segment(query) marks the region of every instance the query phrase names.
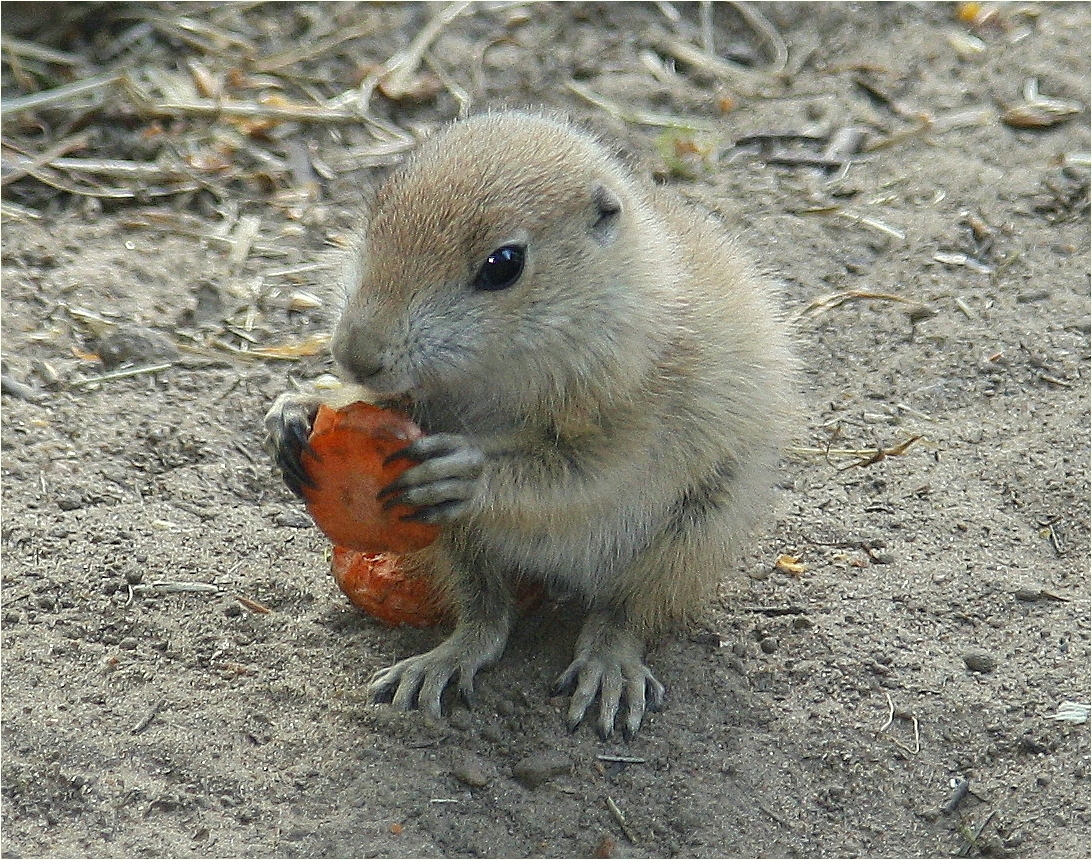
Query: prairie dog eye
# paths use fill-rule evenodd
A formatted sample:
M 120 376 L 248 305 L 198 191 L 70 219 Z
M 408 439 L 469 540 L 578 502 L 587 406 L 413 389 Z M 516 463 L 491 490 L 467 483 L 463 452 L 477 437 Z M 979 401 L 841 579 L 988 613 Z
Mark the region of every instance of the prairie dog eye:
M 490 253 L 482 264 L 473 282 L 475 288 L 488 291 L 496 291 L 505 289 L 515 284 L 523 272 L 525 260 L 525 246 L 512 244 L 502 246 Z

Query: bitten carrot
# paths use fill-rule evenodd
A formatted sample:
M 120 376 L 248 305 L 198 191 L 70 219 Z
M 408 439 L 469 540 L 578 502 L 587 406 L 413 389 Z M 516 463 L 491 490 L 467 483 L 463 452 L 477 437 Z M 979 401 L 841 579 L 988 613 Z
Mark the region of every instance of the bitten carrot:
M 389 626 L 407 625 L 422 628 L 431 627 L 441 622 L 448 615 L 445 603 L 431 581 L 421 576 L 408 577 L 403 573 L 400 556 L 391 553 L 369 554 L 334 545 L 333 552 L 332 569 L 337 584 L 353 604 Z
M 354 403 L 340 410 L 320 405 L 309 440 L 311 451 L 303 453 L 303 462 L 314 485 L 303 490 L 308 507 L 319 528 L 338 546 L 367 553 L 405 553 L 420 549 L 432 542 L 439 533 L 439 526 L 404 520 L 415 509 L 399 504 L 385 510 L 375 496 L 415 463 L 399 457 L 388 463 L 389 456 L 400 451 L 422 435 L 420 428 L 408 417 L 398 412 L 365 403 Z

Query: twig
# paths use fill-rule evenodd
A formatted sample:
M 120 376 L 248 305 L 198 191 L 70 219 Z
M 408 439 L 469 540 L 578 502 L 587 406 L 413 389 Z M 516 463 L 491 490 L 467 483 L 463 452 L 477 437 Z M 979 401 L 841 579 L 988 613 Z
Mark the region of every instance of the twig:
M 108 177 L 115 179 L 131 179 L 143 182 L 153 180 L 168 181 L 193 179 L 190 175 L 153 163 L 114 159 L 70 158 L 62 158 L 52 150 L 34 159 L 24 155 L 15 155 L 17 178 L 43 166 L 48 166 L 61 171 L 77 172 Z M 70 151 L 83 145 L 86 141 L 74 137 L 55 148 L 65 147 L 64 151 Z M 6 176 L 3 181 L 5 185 L 10 179 Z
M 122 79 L 122 74 L 116 72 L 111 74 L 76 82 L 52 89 L 20 97 L 0 100 L 0 116 L 6 117 L 15 113 L 54 105 L 81 95 L 111 86 Z
M 915 409 L 903 403 L 896 403 L 895 408 L 902 412 L 904 412 L 922 420 L 929 421 L 931 422 L 936 420 L 932 416 Z
M 845 210 L 840 209 L 835 213 L 840 216 L 856 223 L 892 237 L 901 241 L 906 240 L 906 234 L 902 231 L 890 226 L 883 222 L 870 216 L 864 216 Z
M 149 186 L 138 183 L 137 187 L 129 188 L 106 188 L 102 187 L 82 188 L 56 179 L 39 168 L 30 167 L 31 158 L 20 157 L 23 161 L 21 167 L 25 174 L 53 188 L 73 195 L 107 199 L 126 199 L 138 197 L 162 197 L 195 190 L 201 187 L 200 183 L 191 177 L 182 176 L 185 180 L 169 187 L 159 187 Z M 82 159 L 55 159 L 53 165 L 54 169 L 62 162 L 67 162 L 68 168 Z M 160 171 L 159 167 L 144 165 L 155 171 Z
M 169 362 L 159 364 L 123 369 L 98 376 L 84 379 L 71 383 L 77 387 L 84 387 L 103 382 L 126 378 L 144 374 L 161 372 L 169 369 L 174 365 Z
M 941 806 L 941 813 L 946 815 L 952 813 L 969 792 L 970 784 L 970 779 L 963 777 L 959 777 L 954 780 L 953 789 L 947 800 Z
M 646 764 L 648 759 L 632 756 L 612 755 L 606 754 L 598 754 L 597 759 L 601 761 L 616 763 L 635 764 Z
M 900 230 L 869 216 L 864 216 L 848 211 L 837 205 L 811 207 L 794 211 L 792 214 L 801 215 L 822 215 L 835 214 L 854 222 L 870 228 L 902 241 L 906 240 L 906 234 Z
M 620 809 L 611 797 L 607 796 L 605 801 L 607 808 L 618 824 L 625 838 L 632 844 L 637 844 L 637 840 L 630 829 L 623 814 Z
M 73 136 L 62 141 L 40 155 L 29 159 L 29 170 L 21 167 L 16 167 L 7 172 L 0 180 L 1 187 L 27 175 L 32 170 L 45 166 L 71 151 L 86 147 L 90 139 L 90 134 L 85 132 Z M 21 157 L 26 158 L 24 153 Z
M 235 593 L 234 598 L 245 607 L 255 613 L 260 614 L 272 614 L 273 610 L 256 601 Z
M 271 105 L 256 103 L 232 102 L 206 100 L 189 102 L 145 102 L 140 108 L 152 115 L 171 118 L 188 116 L 237 118 L 308 122 L 320 124 L 345 124 L 361 122 L 364 118 L 358 112 L 333 109 L 324 106 L 303 104 Z
M 158 713 L 166 703 L 166 699 L 161 699 L 154 704 L 148 712 L 131 730 L 131 734 L 135 735 L 138 734 L 148 727 Z
M 900 717 L 907 718 L 912 721 L 914 736 L 914 747 L 912 749 L 904 744 L 896 738 L 892 737 L 890 738 L 892 742 L 911 755 L 917 755 L 921 751 L 920 743 L 919 724 L 916 716 L 899 713 Z M 889 705 L 889 714 L 887 720 L 883 726 L 879 731 L 880 734 L 884 733 L 891 725 L 896 714 L 895 707 L 891 698 L 890 694 L 885 691 L 885 695 Z
M 370 19 L 361 25 L 334 33 L 303 46 L 259 59 L 253 65 L 255 72 L 269 73 L 319 56 L 347 41 L 371 35 L 376 31 L 375 21 Z
M 715 53 L 715 44 L 713 32 L 712 13 L 712 3 L 708 0 L 703 0 L 699 5 L 699 24 L 703 51 L 711 55 Z
M 971 849 L 980 850 L 978 842 L 988 824 L 996 814 L 996 809 L 988 814 L 973 836 L 969 835 L 969 830 L 966 829 L 965 825 L 961 825 L 960 832 L 967 843 L 959 852 L 959 856 L 967 856 Z
M 660 127 L 677 128 L 695 131 L 714 132 L 717 127 L 712 123 L 694 118 L 686 118 L 643 110 L 639 108 L 627 107 L 612 101 L 574 80 L 569 80 L 564 83 L 570 91 L 609 113 L 613 117 L 630 123 Z
M 907 449 L 915 442 L 922 438 L 921 435 L 916 435 L 892 448 L 886 449 L 880 449 L 876 451 L 869 456 L 853 463 L 840 467 L 839 471 L 843 471 L 851 468 L 858 467 L 863 468 L 879 462 L 888 457 L 903 455 Z
M 73 66 L 80 66 L 85 60 L 74 54 L 60 51 L 35 43 L 9 37 L 5 37 L 0 40 L 0 46 L 3 50 L 19 57 L 35 59 L 58 65 Z
M 1072 388 L 1072 383 L 1067 380 L 1065 380 L 1045 374 L 1041 373 L 1037 375 L 1039 380 L 1055 385 L 1068 388 Z
M 876 448 L 860 449 L 844 449 L 790 446 L 783 449 L 786 453 L 804 456 L 822 456 L 857 457 L 859 458 L 873 456 L 876 452 Z
M 397 99 L 412 89 L 411 78 L 416 74 L 425 53 L 446 26 L 462 14 L 471 4 L 467 2 L 452 2 L 440 9 L 417 35 L 407 48 L 388 59 L 382 68 L 382 72 L 376 79 L 376 83 L 382 81 L 384 93 L 390 97 Z M 370 97 L 370 90 L 366 96 Z
M 885 723 L 877 732 L 881 733 L 885 732 L 893 722 L 895 712 L 895 708 L 890 694 L 885 692 L 885 694 L 889 707 L 889 712 L 888 717 Z
M 799 314 L 800 318 L 817 311 L 824 311 L 834 309 L 850 301 L 861 300 L 876 300 L 889 301 L 910 304 L 916 304 L 911 300 L 895 294 L 883 293 L 860 290 L 850 290 L 831 294 L 815 300 L 810 304 Z
M 226 47 L 234 46 L 241 49 L 246 54 L 252 56 L 257 52 L 257 46 L 251 41 L 199 19 L 175 15 L 158 15 L 153 13 L 142 16 L 147 23 L 170 36 L 193 46 L 205 54 L 219 54 Z
M 747 88 L 746 95 L 753 95 L 761 84 L 766 83 L 766 76 L 704 51 L 684 40 L 671 36 L 664 36 L 653 43 L 654 47 L 683 63 L 700 69 L 716 78 L 727 82 L 742 91 L 744 84 Z
M 956 296 L 953 299 L 958 309 L 970 320 L 975 320 L 975 313 L 965 301 L 960 297 Z
M 873 140 L 863 147 L 863 152 L 872 153 L 896 145 L 905 141 L 928 133 L 933 127 L 932 117 L 927 115 L 920 115 L 916 126 L 895 132 L 886 137 Z
M 775 74 L 780 74 L 785 70 L 788 60 L 788 49 L 786 43 L 777 30 L 771 23 L 753 4 L 746 2 L 732 2 L 728 4 L 735 9 L 749 26 L 760 34 L 771 47 L 774 57 L 771 66 L 771 71 Z
M 947 266 L 962 266 L 970 269 L 979 274 L 992 275 L 995 269 L 975 258 L 963 253 L 955 253 L 937 252 L 932 256 L 935 261 Z
M 0 203 L 0 216 L 6 219 L 29 221 L 40 220 L 42 217 L 41 213 L 28 207 L 13 203 L 7 200 L 2 200 Z

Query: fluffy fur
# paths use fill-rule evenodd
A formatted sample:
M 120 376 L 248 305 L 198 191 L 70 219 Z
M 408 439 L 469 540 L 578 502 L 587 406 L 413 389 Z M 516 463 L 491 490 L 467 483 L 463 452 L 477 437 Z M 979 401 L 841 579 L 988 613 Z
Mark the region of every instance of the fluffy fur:
M 695 609 L 732 566 L 733 551 L 764 497 L 784 420 L 791 356 L 770 284 L 756 276 L 717 222 L 636 180 L 595 138 L 553 118 L 511 111 L 458 122 L 434 137 L 376 195 L 332 347 L 347 375 L 379 397 L 406 401 L 427 433 L 454 440 L 440 455 L 421 451 L 422 464 L 408 473 L 406 500 L 440 502 L 440 484 L 457 484 L 450 522 L 439 540 L 415 560 L 448 586 L 460 610 L 460 624 L 451 642 L 382 674 L 375 687 L 401 703 L 439 709 L 439 691 L 457 673 L 465 693 L 477 668 L 500 655 L 511 619 L 511 583 L 518 578 L 543 579 L 582 596 L 592 613 L 565 681 L 579 686 L 569 721 L 578 723 L 596 692 L 602 697 L 600 731 L 609 734 L 620 699 L 628 702 L 627 732 L 637 729 L 647 699 L 656 705 L 659 685 L 640 661 L 642 638 Z M 490 252 L 512 242 L 527 246 L 527 262 L 519 282 L 496 293 L 473 288 L 474 276 Z

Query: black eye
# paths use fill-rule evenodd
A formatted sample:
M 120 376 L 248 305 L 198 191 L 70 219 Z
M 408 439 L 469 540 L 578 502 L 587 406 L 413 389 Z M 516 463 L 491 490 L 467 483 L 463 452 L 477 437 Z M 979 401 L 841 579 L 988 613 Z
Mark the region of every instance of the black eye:
M 478 272 L 474 281 L 475 288 L 490 291 L 502 290 L 514 285 L 521 275 L 524 267 L 525 257 L 525 248 L 519 245 L 505 245 L 495 250 L 486 258 Z

